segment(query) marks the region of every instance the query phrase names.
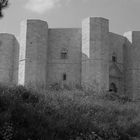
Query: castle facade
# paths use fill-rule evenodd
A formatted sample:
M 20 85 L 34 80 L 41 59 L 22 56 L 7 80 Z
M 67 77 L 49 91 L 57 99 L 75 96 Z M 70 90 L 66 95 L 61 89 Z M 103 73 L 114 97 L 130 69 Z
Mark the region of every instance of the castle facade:
M 27 85 L 31 83 L 35 84 L 39 83 L 46 86 L 57 83 L 70 85 L 68 84 L 80 85 L 97 88 L 99 90 L 109 90 L 121 94 L 121 93 L 129 95 L 136 99 L 140 98 L 140 35 L 140 31 L 131 31 L 124 34 L 124 36 L 118 35 L 109 31 L 109 20 L 99 17 L 91 17 L 82 21 L 82 28 L 49 28 L 47 22 L 39 20 L 31 20 L 23 21 L 21 25 L 21 31 L 20 44 L 13 35 L 7 34 L 0 34 L 0 82 L 20 84 L 23 85 Z

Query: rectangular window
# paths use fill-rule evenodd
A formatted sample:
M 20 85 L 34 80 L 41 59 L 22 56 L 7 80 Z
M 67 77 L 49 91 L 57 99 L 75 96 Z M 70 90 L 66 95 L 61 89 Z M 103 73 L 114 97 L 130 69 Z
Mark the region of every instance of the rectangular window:
M 67 77 L 66 73 L 64 73 L 63 76 L 63 81 L 66 81 Z
M 116 57 L 114 56 L 112 56 L 112 61 L 115 62 L 116 62 Z
M 68 57 L 68 50 L 65 48 L 64 47 L 61 51 L 61 59 L 67 59 Z
M 61 59 L 67 59 L 67 52 L 61 52 Z

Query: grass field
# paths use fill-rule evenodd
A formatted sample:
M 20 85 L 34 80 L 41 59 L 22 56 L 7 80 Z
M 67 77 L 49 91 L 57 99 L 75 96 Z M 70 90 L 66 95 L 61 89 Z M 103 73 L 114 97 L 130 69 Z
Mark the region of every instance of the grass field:
M 83 139 L 92 140 L 96 139 L 101 140 L 123 140 L 140 139 L 140 103 L 132 101 L 128 98 L 119 96 L 114 93 L 105 93 L 97 94 L 93 90 L 87 91 L 80 89 L 51 89 L 27 88 L 20 86 L 15 86 L 9 87 L 5 86 L 1 86 L 0 89 L 0 139 L 7 140 L 46 140 L 56 140 L 60 139 L 62 140 Z

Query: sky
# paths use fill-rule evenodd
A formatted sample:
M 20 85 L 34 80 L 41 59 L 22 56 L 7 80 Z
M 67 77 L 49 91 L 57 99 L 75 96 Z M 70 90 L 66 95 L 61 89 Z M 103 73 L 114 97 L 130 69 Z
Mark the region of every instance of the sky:
M 0 32 L 12 33 L 13 34 L 18 38 L 20 34 L 20 25 L 21 21 L 29 19 L 39 19 L 44 20 L 48 22 L 50 28 L 64 28 L 81 27 L 81 23 L 84 18 L 91 17 L 103 17 L 109 19 L 110 28 L 110 32 L 119 33 L 117 34 L 123 35 L 124 32 L 137 30 L 140 31 L 140 0 L 10 0 L 9 3 L 9 7 L 5 9 L 4 8 L 3 14 L 4 12 L 4 17 L 0 19 Z

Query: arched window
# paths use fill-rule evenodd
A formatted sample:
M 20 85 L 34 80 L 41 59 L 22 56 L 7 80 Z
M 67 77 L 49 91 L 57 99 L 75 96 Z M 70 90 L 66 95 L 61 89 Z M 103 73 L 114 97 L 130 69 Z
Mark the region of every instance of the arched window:
M 67 59 L 68 57 L 68 53 L 67 49 L 62 49 L 61 52 L 61 59 Z
M 109 91 L 116 92 L 117 92 L 117 88 L 115 83 L 111 83 L 109 89 Z
M 116 53 L 113 52 L 112 57 L 112 62 L 117 62 L 117 58 Z

